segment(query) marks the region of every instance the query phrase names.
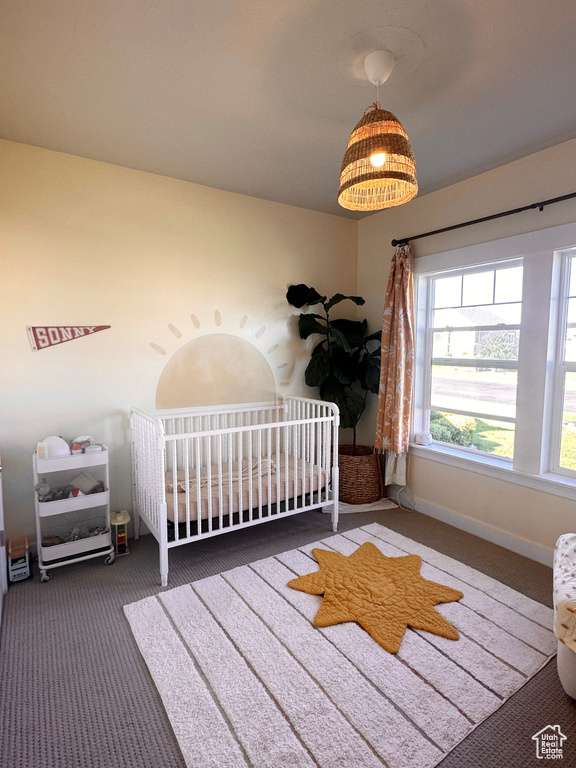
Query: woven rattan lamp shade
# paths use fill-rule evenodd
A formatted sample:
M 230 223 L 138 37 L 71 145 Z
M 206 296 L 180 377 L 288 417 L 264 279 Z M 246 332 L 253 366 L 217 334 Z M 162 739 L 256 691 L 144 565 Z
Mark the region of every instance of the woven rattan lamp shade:
M 338 201 L 343 207 L 351 210 L 366 211 L 378 210 L 400 205 L 409 201 L 417 194 L 418 190 L 414 157 L 408 137 L 400 121 L 391 113 L 381 108 L 380 104 L 376 102 L 368 108 L 352 132 L 342 164 L 338 197 Z M 386 157 L 382 167 L 375 167 L 369 159 L 374 155 L 384 153 Z

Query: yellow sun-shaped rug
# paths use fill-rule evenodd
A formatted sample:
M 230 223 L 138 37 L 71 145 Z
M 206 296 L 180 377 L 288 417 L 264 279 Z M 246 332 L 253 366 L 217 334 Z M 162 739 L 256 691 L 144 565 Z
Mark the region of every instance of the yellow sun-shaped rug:
M 397 653 L 407 626 L 423 630 L 454 640 L 460 638 L 457 629 L 432 607 L 437 604 L 459 600 L 464 593 L 425 579 L 420 575 L 421 557 L 414 555 L 387 557 L 372 543 L 363 543 L 350 557 L 336 552 L 319 549 L 311 550 L 321 568 L 317 571 L 291 580 L 287 586 L 307 593 L 325 596 L 314 620 L 315 626 L 324 627 L 346 622 L 356 622 L 368 632 L 374 640 L 390 653 Z

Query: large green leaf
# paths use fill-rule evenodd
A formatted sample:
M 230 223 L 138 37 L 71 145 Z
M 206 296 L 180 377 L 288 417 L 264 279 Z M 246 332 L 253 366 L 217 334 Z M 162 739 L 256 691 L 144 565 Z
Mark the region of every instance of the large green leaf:
M 355 296 L 348 296 L 338 293 L 332 296 L 330 300 L 324 304 L 325 309 L 327 312 L 334 306 L 344 300 L 349 300 L 353 301 L 356 305 L 361 305 L 365 304 L 365 300 L 361 297 Z
M 365 408 L 365 401 L 363 396 L 359 393 L 348 388 L 345 393 L 345 406 L 341 410 L 341 414 L 344 413 L 344 417 L 341 416 L 341 424 L 343 428 L 355 428 Z
M 357 392 L 337 381 L 334 377 L 329 376 L 320 388 L 320 394 L 321 398 L 327 401 L 336 403 L 340 410 L 341 428 L 354 428 L 357 424 L 364 410 L 364 398 Z
M 300 308 L 305 305 L 311 306 L 325 301 L 326 297 L 319 294 L 315 289 L 304 284 L 300 284 L 296 285 L 291 285 L 288 290 L 286 296 L 287 302 L 298 308 Z
M 321 385 L 320 388 L 320 395 L 322 399 L 331 402 L 335 402 L 338 406 L 343 399 L 345 391 L 345 386 L 336 379 L 333 375 L 329 375 Z
M 305 371 L 305 381 L 307 385 L 312 387 L 317 386 L 321 386 L 330 372 L 330 368 L 328 360 L 328 356 L 326 350 L 322 350 L 310 359 Z
M 367 328 L 367 324 L 366 320 L 362 321 L 357 321 L 346 319 L 337 319 L 332 321 L 331 322 L 331 327 L 337 329 L 345 335 L 351 348 L 363 346 L 364 336 Z
M 337 347 L 331 350 L 331 363 L 332 371 L 336 379 L 342 384 L 349 385 L 355 380 L 357 365 L 356 354 L 351 354 L 339 347 Z
M 311 313 L 309 314 L 300 314 L 298 324 L 299 332 L 301 339 L 306 339 L 311 335 L 315 333 L 326 335 L 327 331 L 326 325 L 321 324 L 318 320 L 325 320 L 321 315 Z
M 378 340 L 379 341 L 381 341 L 382 334 L 381 330 L 371 334 L 364 339 L 365 343 Z
M 328 340 L 324 339 L 316 345 L 312 351 L 311 356 L 313 357 L 317 355 L 322 353 L 323 350 L 325 350 L 325 346 Z
M 332 324 L 330 331 L 330 337 L 333 342 L 339 347 L 343 349 L 348 352 L 350 351 L 350 345 L 346 336 L 339 329 L 335 328 Z
M 380 358 L 368 354 L 364 354 L 358 368 L 358 378 L 360 385 L 363 389 L 376 394 L 379 388 L 380 374 Z

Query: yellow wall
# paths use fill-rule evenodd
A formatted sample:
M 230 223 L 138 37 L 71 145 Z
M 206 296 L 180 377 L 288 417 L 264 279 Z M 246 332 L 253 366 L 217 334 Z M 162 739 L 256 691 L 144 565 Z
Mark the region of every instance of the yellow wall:
M 281 395 L 304 392 L 305 344 L 297 337 L 296 312 L 284 299 L 289 283 L 306 282 L 329 294 L 337 291 L 355 293 L 357 224 L 353 221 L 5 141 L 0 141 L 0 308 L 3 360 L 0 370 L 0 443 L 3 461 L 6 534 L 34 531 L 31 455 L 38 441 L 53 433 L 69 438 L 88 433 L 111 448 L 112 509 L 130 508 L 129 406 L 154 410 L 157 383 L 170 357 L 192 340 L 211 333 L 234 335 L 254 345 L 268 362 Z M 44 350 L 32 351 L 26 335 L 26 325 L 112 325 L 110 330 Z
M 407 205 L 370 216 L 359 222 L 358 253 L 358 292 L 367 299 L 366 314 L 371 325 L 377 324 L 381 318 L 392 249 L 391 240 L 421 233 L 576 191 L 576 140 L 572 140 L 412 201 Z M 483 524 L 545 547 L 553 547 L 558 535 L 576 527 L 576 504 L 560 497 L 496 480 L 413 456 L 410 465 L 410 489 L 416 498 L 425 503 L 467 516 Z M 414 242 L 414 254 L 418 257 L 576 221 L 576 199 L 551 206 L 542 212 L 531 211 Z M 373 439 L 375 406 L 372 399 L 369 414 L 363 422 L 363 441 L 370 443 Z
M 0 369 L 0 445 L 2 449 L 7 534 L 34 532 L 31 457 L 37 441 L 50 434 L 90 434 L 111 447 L 112 509 L 130 507 L 130 466 L 127 415 L 131 405 L 154 410 L 157 384 L 168 361 L 187 344 L 207 334 L 228 334 L 251 343 L 268 361 L 280 394 L 304 392 L 305 345 L 297 338 L 296 311 L 285 303 L 285 289 L 291 282 L 306 282 L 325 292 L 359 293 L 368 301 L 362 312 L 374 329 L 379 327 L 391 253 L 390 240 L 574 191 L 576 175 L 576 139 L 412 201 L 409 205 L 374 215 L 357 222 L 0 140 L 0 269 L 3 364 Z M 416 498 L 549 548 L 558 534 L 575 526 L 573 503 L 554 495 L 508 484 L 415 457 L 411 458 L 410 487 Z M 576 201 L 566 203 L 416 242 L 416 257 L 576 220 Z M 26 325 L 89 325 L 111 324 L 112 328 L 90 337 L 33 353 L 27 340 Z M 360 430 L 365 443 L 373 440 L 374 398 Z

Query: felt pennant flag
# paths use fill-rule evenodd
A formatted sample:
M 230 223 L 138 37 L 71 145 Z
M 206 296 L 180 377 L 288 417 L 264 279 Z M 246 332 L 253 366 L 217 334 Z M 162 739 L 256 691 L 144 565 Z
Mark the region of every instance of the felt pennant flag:
M 93 334 L 103 330 L 109 329 L 111 325 L 102 325 L 98 326 L 27 326 L 28 335 L 32 349 L 36 351 L 69 341 Z

